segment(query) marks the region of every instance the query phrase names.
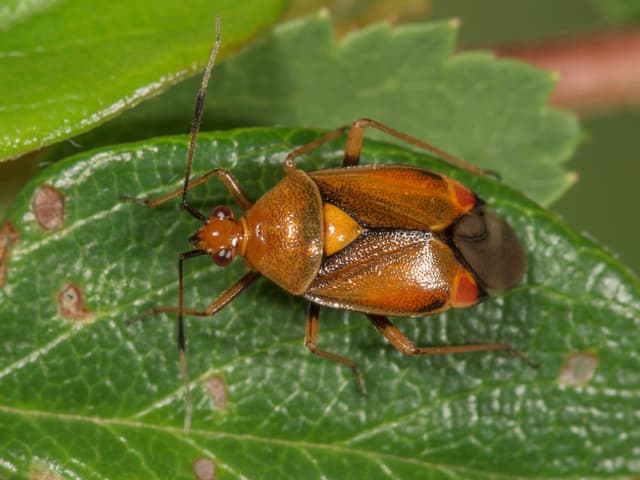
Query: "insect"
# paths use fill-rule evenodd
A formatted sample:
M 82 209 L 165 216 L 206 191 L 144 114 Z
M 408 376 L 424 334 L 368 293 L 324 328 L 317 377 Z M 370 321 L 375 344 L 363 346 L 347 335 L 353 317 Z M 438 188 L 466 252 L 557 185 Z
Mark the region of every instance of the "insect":
M 437 155 L 452 164 L 478 174 L 486 172 L 431 145 L 370 119 L 359 119 L 349 127 L 339 128 L 289 153 L 285 161 L 283 180 L 253 203 L 229 171 L 214 169 L 192 182 L 190 174 L 208 81 L 220 43 L 220 24 L 218 18 L 216 40 L 197 96 L 183 188 L 153 200 L 130 198 L 153 208 L 181 194 L 183 209 L 202 222 L 202 227 L 188 239 L 195 248 L 179 255 L 178 265 L 178 307 L 157 307 L 142 317 L 162 312 L 178 313 L 178 343 L 187 399 L 186 429 L 190 423 L 191 407 L 185 352 L 184 315 L 214 316 L 262 275 L 288 292 L 308 299 L 305 346 L 316 355 L 339 363 L 353 369 L 361 394 L 366 392 L 357 364 L 349 359 L 318 348 L 319 313 L 322 306 L 363 312 L 393 346 L 407 355 L 428 355 L 501 350 L 517 356 L 534 367 L 533 362 L 506 343 L 492 343 L 422 347 L 414 345 L 387 317 L 424 316 L 449 309 L 470 307 L 487 298 L 491 292 L 508 290 L 520 281 L 527 267 L 526 255 L 511 227 L 490 211 L 481 199 L 465 186 L 439 173 L 414 167 L 396 165 L 360 166 L 359 162 L 366 127 L 374 128 Z M 244 257 L 249 270 L 203 311 L 184 307 L 183 262 L 206 254 L 219 266 L 229 265 L 237 255 Z M 188 191 L 215 177 L 222 182 L 245 214 L 237 220 L 229 207 L 219 206 L 207 217 L 188 202 Z M 347 135 L 343 167 L 305 172 L 296 168 L 296 159 L 325 143 Z

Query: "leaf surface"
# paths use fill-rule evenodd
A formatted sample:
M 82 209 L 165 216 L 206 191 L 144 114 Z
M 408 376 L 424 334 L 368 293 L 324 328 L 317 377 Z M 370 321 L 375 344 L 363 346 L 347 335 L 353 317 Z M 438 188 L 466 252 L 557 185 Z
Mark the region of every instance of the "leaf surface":
M 196 0 L 177 2 L 159 0 L 94 2 L 78 0 L 36 2 L 10 2 L 0 9 L 0 154 L 0 159 L 20 155 L 89 130 L 149 97 L 202 69 L 215 38 L 215 17 L 218 13 L 224 20 L 225 37 L 221 57 L 237 49 L 274 21 L 285 3 L 281 0 L 220 1 Z
M 575 181 L 575 175 L 562 165 L 569 159 L 581 137 L 574 115 L 547 107 L 546 103 L 555 83 L 555 75 L 512 60 L 497 60 L 489 52 L 475 51 L 454 54 L 458 25 L 455 21 L 393 26 L 377 24 L 352 33 L 337 41 L 330 19 L 323 12 L 303 19 L 282 24 L 241 54 L 217 66 L 212 75 L 203 121 L 203 130 L 215 130 L 243 126 L 300 126 L 333 129 L 363 117 L 369 117 L 434 144 L 473 163 L 498 172 L 506 182 L 545 205 L 552 203 Z M 78 142 L 83 145 L 104 145 L 147 138 L 160 134 L 184 133 L 192 118 L 194 96 L 201 78 L 194 78 L 179 85 L 163 96 L 153 99 Z
M 406 358 L 389 346 L 361 314 L 325 309 L 321 312 L 320 347 L 358 361 L 369 395 L 359 397 L 351 370 L 311 355 L 303 346 L 305 304 L 262 278 L 215 317 L 187 319 L 188 358 L 195 408 L 192 433 L 183 435 L 184 399 L 174 335 L 173 316 L 160 315 L 128 329 L 124 322 L 156 305 L 177 304 L 177 254 L 190 248 L 186 239 L 199 224 L 180 209 L 178 199 L 154 209 L 117 200 L 122 194 L 156 197 L 181 186 L 188 138 L 168 137 L 86 153 L 59 163 L 41 173 L 23 192 L 8 217 L 19 237 L 7 256 L 6 281 L 0 292 L 0 472 L 11 478 L 46 472 L 77 478 L 193 478 L 192 466 L 197 459 L 213 459 L 220 478 L 487 478 L 626 478 L 640 474 L 640 419 L 637 414 L 640 388 L 640 358 L 637 336 L 640 320 L 640 284 L 610 254 L 516 192 L 490 178 L 480 178 L 453 169 L 432 158 L 388 144 L 367 142 L 361 162 L 414 164 L 444 172 L 470 186 L 514 226 L 529 254 L 529 272 L 516 289 L 475 307 L 423 318 L 397 320 L 397 325 L 420 346 L 500 341 L 511 343 L 542 365 L 535 371 L 507 354 L 486 353 L 424 358 Z M 285 153 L 319 136 L 319 131 L 296 129 L 249 129 L 200 135 L 194 168 L 196 176 L 215 166 L 230 169 L 253 200 L 282 178 Z M 217 268 L 205 257 L 186 262 L 186 304 L 201 309 L 242 274 L 241 260 L 226 269 Z M 34 197 L 46 185 L 64 198 L 63 224 L 58 230 L 44 231 L 37 222 L 43 212 L 33 210 Z M 338 140 L 302 158 L 298 166 L 306 170 L 338 165 L 345 140 Z M 220 184 L 212 181 L 192 191 L 191 201 L 204 212 L 231 200 Z

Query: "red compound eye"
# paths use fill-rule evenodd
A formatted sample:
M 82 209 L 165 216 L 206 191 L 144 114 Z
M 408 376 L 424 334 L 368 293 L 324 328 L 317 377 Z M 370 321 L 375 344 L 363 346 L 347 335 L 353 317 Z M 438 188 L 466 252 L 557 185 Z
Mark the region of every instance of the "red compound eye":
M 213 210 L 211 216 L 215 217 L 220 219 L 233 218 L 233 213 L 229 207 L 225 206 L 219 206 L 214 209 Z
M 228 249 L 222 248 L 215 253 L 212 257 L 215 263 L 220 266 L 225 266 L 229 265 L 232 261 L 234 257 L 232 250 Z

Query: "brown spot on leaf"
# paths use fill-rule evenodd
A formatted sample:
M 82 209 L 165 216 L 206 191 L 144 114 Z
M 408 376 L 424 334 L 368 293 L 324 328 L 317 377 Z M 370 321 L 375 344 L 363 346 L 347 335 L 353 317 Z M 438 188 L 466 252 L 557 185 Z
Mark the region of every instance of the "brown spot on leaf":
M 196 480 L 216 480 L 216 466 L 215 462 L 207 458 L 197 458 L 193 463 L 193 469 L 195 476 Z
M 28 479 L 32 480 L 64 480 L 65 477 L 43 465 L 38 464 L 33 466 L 30 470 Z
M 0 288 L 5 284 L 7 268 L 11 250 L 18 240 L 19 236 L 18 232 L 9 221 L 6 221 L 0 230 Z
M 594 374 L 598 364 L 598 358 L 595 354 L 586 352 L 579 352 L 570 355 L 565 362 L 560 372 L 558 380 L 561 384 L 576 386 L 584 385 L 590 381 Z
M 47 185 L 43 185 L 37 189 L 32 200 L 31 207 L 39 226 L 46 231 L 55 231 L 62 227 L 64 220 L 64 195 L 56 189 Z
M 227 386 L 223 378 L 219 376 L 212 376 L 206 380 L 205 385 L 208 394 L 215 408 L 220 409 L 226 408 L 228 401 L 227 390 Z
M 58 294 L 57 299 L 59 311 L 64 318 L 81 321 L 87 320 L 91 317 L 91 313 L 85 307 L 83 300 L 82 291 L 76 285 L 70 284 L 65 284 Z

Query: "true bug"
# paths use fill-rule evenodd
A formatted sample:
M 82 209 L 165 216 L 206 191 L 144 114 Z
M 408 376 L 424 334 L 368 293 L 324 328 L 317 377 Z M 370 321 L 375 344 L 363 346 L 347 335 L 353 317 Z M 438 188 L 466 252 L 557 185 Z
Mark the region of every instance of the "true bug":
M 532 366 L 537 365 L 508 344 L 495 343 L 426 347 L 415 346 L 387 317 L 392 316 L 423 316 L 455 307 L 469 307 L 487 298 L 491 291 L 509 289 L 519 282 L 527 267 L 526 255 L 511 227 L 488 210 L 482 200 L 465 186 L 439 173 L 414 167 L 394 165 L 359 166 L 365 127 L 372 127 L 434 154 L 456 166 L 477 174 L 487 173 L 431 145 L 370 119 L 359 119 L 349 127 L 339 128 L 289 153 L 284 163 L 285 177 L 254 204 L 229 172 L 217 168 L 190 182 L 190 174 L 208 81 L 220 43 L 220 21 L 216 25 L 216 42 L 209 59 L 197 97 L 183 187 L 162 197 L 151 200 L 126 197 L 153 208 L 181 194 L 183 208 L 204 224 L 189 240 L 195 248 L 179 255 L 178 266 L 178 307 L 156 307 L 141 318 L 161 312 L 178 313 L 178 345 L 187 398 L 186 429 L 190 423 L 191 407 L 186 361 L 183 315 L 212 316 L 225 307 L 262 274 L 290 293 L 309 299 L 305 345 L 312 353 L 353 368 L 361 394 L 366 390 L 356 363 L 344 357 L 318 349 L 319 312 L 322 305 L 365 313 L 377 329 L 399 350 L 408 355 L 457 353 L 502 350 L 517 356 Z M 183 292 L 183 261 L 207 254 L 220 266 L 229 265 L 237 254 L 244 256 L 249 270 L 204 310 L 185 308 Z M 237 220 L 228 206 L 218 206 L 208 218 L 188 202 L 188 191 L 213 177 L 219 178 L 245 214 Z M 346 133 L 347 137 L 342 168 L 304 172 L 296 168 L 295 159 Z

